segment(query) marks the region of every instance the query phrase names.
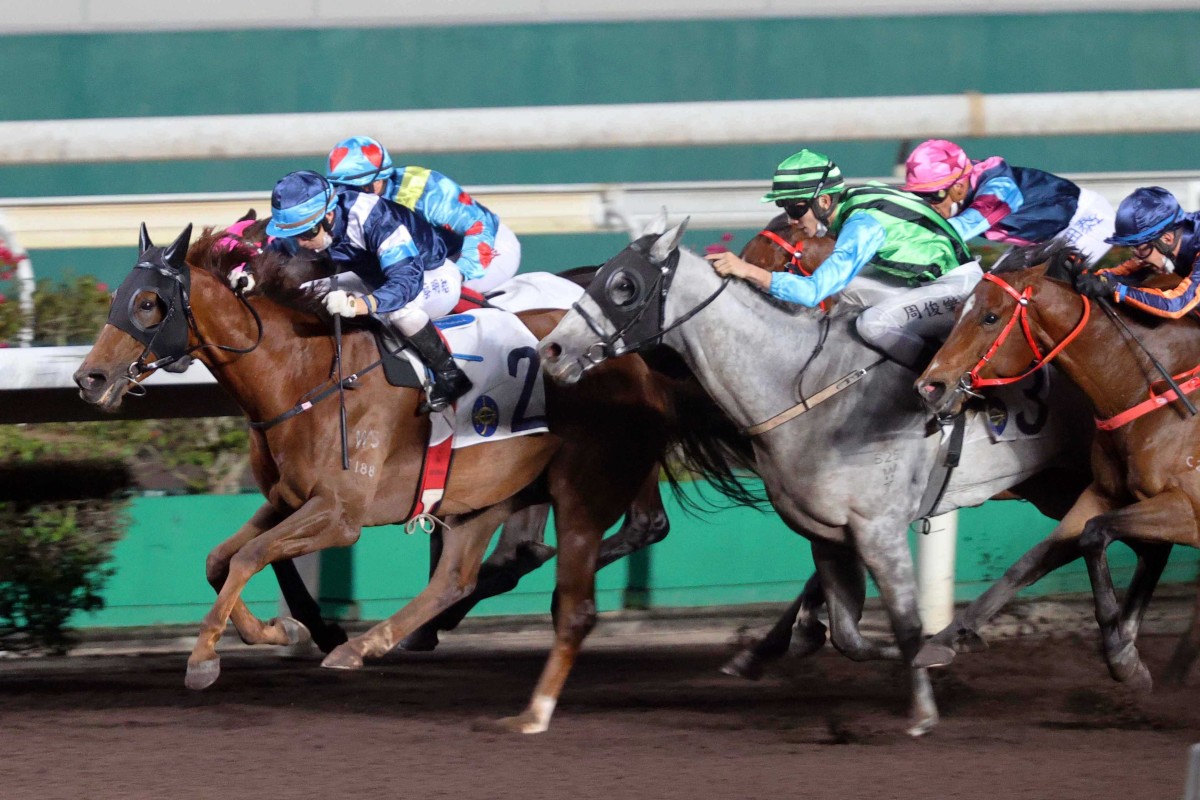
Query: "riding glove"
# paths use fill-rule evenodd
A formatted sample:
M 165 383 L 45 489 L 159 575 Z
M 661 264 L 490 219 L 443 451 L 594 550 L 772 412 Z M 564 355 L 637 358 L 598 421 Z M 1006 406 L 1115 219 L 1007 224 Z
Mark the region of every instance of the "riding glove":
M 1075 288 L 1081 295 L 1098 299 L 1104 298 L 1111 299 L 1116 289 L 1116 282 L 1105 272 L 1083 272 L 1076 277 Z

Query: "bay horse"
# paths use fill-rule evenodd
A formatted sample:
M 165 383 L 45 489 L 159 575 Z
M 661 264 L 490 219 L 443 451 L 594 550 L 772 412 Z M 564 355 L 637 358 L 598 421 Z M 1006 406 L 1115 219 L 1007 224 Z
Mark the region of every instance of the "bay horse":
M 744 283 L 720 280 L 705 260 L 679 246 L 684 224 L 664 233 L 662 218 L 600 270 L 590 289 L 539 346 L 545 371 L 568 386 L 613 357 L 661 342 L 681 355 L 715 401 L 753 439 L 754 461 L 774 508 L 788 526 L 809 539 L 829 610 L 831 634 L 839 650 L 861 617 L 865 563 L 878 585 L 904 660 L 911 664 L 923 641 L 907 530 L 931 487 L 940 438 L 929 431 L 929 416 L 910 391 L 912 371 L 880 357 L 853 333 L 854 309 L 839 303 L 829 314 L 776 301 Z M 1040 435 L 995 444 L 969 436 L 964 446 L 962 461 L 929 514 L 977 504 L 1052 467 L 1079 463 L 1073 414 L 1062 412 L 1063 395 L 1051 392 L 1044 402 L 1057 407 L 1040 419 Z M 910 734 L 921 735 L 937 724 L 937 709 L 926 671 L 913 665 Z M 878 650 L 855 655 L 878 658 Z M 789 421 L 811 411 L 806 421 Z
M 374 437 L 351 437 L 354 459 L 368 469 L 341 470 L 337 403 L 314 400 L 320 390 L 329 395 L 333 387 L 334 342 L 313 298 L 301 291 L 286 259 L 269 252 L 255 263 L 261 293 L 250 296 L 227 286 L 229 268 L 249 257 L 244 251 L 214 248 L 218 235 L 208 232 L 189 251 L 190 225 L 169 247 L 154 247 L 143 227 L 139 260 L 116 294 L 109 319 L 75 377 L 84 399 L 104 409 L 116 409 L 126 394 L 156 368 L 178 364 L 186 355 L 200 360 L 251 419 L 251 466 L 267 502 L 209 558 L 206 571 L 219 592 L 188 659 L 186 684 L 193 689 L 211 685 L 220 674 L 216 646 L 229 619 L 248 642 L 282 644 L 293 638 L 287 619 L 265 624 L 253 616 L 239 597 L 248 579 L 269 563 L 356 541 L 363 527 L 403 521 L 412 516 L 430 428 L 429 416 L 418 414 L 419 391 L 390 387 L 379 370 L 364 370 L 378 355 L 372 335 L 360 328 L 346 332 L 342 355 L 349 371 L 362 370 L 347 397 L 349 430 L 375 433 Z M 497 723 L 502 729 L 530 733 L 545 730 L 581 643 L 595 622 L 594 575 L 601 536 L 659 469 L 671 440 L 693 435 L 673 414 L 669 395 L 640 359 L 617 360 L 587 387 L 545 386 L 549 432 L 463 448 L 456 453 L 440 512 L 444 550 L 428 586 L 397 614 L 332 650 L 322 666 L 351 669 L 395 646 L 407 634 L 466 595 L 474 585 L 483 555 L 496 527 L 516 510 L 549 500 L 554 509 L 558 539 L 554 646 L 525 712 Z M 563 313 L 533 311 L 519 317 L 536 336 L 548 334 Z
M 1174 543 L 1200 547 L 1200 471 L 1200 420 L 1183 412 L 1173 390 L 1165 387 L 1150 354 L 1188 391 L 1195 391 L 1200 371 L 1200 322 L 1191 316 L 1172 322 L 1110 308 L 1105 300 L 1094 303 L 1074 290 L 1074 279 L 1084 263 L 1072 249 L 1057 243 L 1024 251 L 1016 269 L 1006 266 L 985 276 L 965 306 L 952 333 L 915 385 L 926 406 L 937 413 L 955 412 L 969 395 L 1050 363 L 1088 395 L 1098 430 L 1090 458 L 1094 479 L 1053 532 L 1009 570 L 1005 580 L 1014 591 L 1081 554 L 1087 562 L 1106 662 L 1113 678 L 1147 689 L 1153 682 L 1134 645 L 1141 618 Z M 1123 607 L 1117 602 L 1105 555 L 1108 544 L 1116 539 L 1129 544 L 1138 556 L 1137 568 Z M 1190 626 L 1177 647 L 1167 674 L 1177 680 L 1183 678 L 1197 652 L 1200 604 Z

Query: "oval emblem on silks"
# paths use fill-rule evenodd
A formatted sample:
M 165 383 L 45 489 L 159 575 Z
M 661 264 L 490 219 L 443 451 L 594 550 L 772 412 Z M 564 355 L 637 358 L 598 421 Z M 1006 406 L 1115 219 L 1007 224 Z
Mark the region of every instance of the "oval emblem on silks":
M 477 398 L 472 409 L 472 422 L 475 432 L 479 435 L 485 437 L 491 436 L 496 432 L 499 422 L 499 410 L 496 401 L 485 393 Z
M 1006 404 L 1001 400 L 997 398 L 990 398 L 986 406 L 987 420 L 993 436 L 1001 436 L 1006 428 L 1009 416 Z

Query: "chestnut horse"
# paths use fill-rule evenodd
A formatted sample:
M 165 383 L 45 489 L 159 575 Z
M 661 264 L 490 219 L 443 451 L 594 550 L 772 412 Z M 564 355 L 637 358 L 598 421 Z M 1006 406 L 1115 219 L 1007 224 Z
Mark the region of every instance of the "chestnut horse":
M 985 277 L 965 306 L 953 332 L 915 385 L 928 408 L 938 413 L 954 412 L 976 390 L 1006 383 L 1053 360 L 1058 369 L 1085 392 L 1096 413 L 1098 431 L 1092 453 L 1093 481 L 1051 534 L 1004 576 L 1014 591 L 1082 553 L 1088 565 L 1106 661 L 1112 677 L 1148 689 L 1152 680 L 1134 645 L 1139 623 L 1173 544 L 1200 546 L 1200 474 L 1195 467 L 1200 455 L 1200 419 L 1185 414 L 1156 371 L 1152 353 L 1188 392 L 1200 385 L 1200 324 L 1192 317 L 1169 322 L 1114 310 L 1104 300 L 1094 304 L 1072 288 L 1082 262 L 1072 250 L 1058 243 L 1026 250 L 1013 266 L 1039 265 L 1018 271 L 1007 265 Z M 1123 607 L 1116 600 L 1105 552 L 1112 540 L 1125 541 L 1138 554 L 1138 565 Z M 1176 650 L 1169 671 L 1171 678 L 1182 679 L 1197 651 L 1199 611 Z
M 298 282 L 282 258 L 267 253 L 255 265 L 262 294 L 250 297 L 227 286 L 229 268 L 247 258 L 242 249 L 213 249 L 219 235 L 207 234 L 189 250 L 190 226 L 167 248 L 154 247 L 143 231 L 139 261 L 118 292 L 108 321 L 76 376 L 83 398 L 104 409 L 116 409 L 127 392 L 152 371 L 191 355 L 202 362 L 251 419 L 251 464 L 266 501 L 243 527 L 214 551 L 207 564 L 210 581 L 220 589 L 189 658 L 186 685 L 205 688 L 220 675 L 216 646 L 229 619 L 248 642 L 282 644 L 293 638 L 287 619 L 267 624 L 255 619 L 239 597 L 248 579 L 271 562 L 357 541 L 362 527 L 403 521 L 412 515 L 430 428 L 429 417 L 418 413 L 419 391 L 390 387 L 379 370 L 364 369 L 378 357 L 372 335 L 359 328 L 346 332 L 342 353 L 347 372 L 361 371 L 346 396 L 349 430 L 375 432 L 378 447 L 356 446 L 352 457 L 368 469 L 341 470 L 337 402 L 318 402 L 332 393 L 334 345 L 326 319 L 311 310 L 312 298 L 294 288 Z M 352 669 L 392 648 L 407 634 L 466 595 L 474 585 L 482 557 L 497 526 L 518 509 L 549 500 L 554 509 L 558 539 L 555 643 L 529 706 L 521 715 L 497 723 L 509 731 L 545 731 L 580 644 L 595 623 L 594 576 L 600 539 L 658 468 L 668 443 L 689 434 L 673 414 L 669 396 L 640 359 L 617 360 L 591 384 L 578 387 L 545 386 L 549 432 L 463 448 L 457 452 L 442 504 L 443 552 L 428 586 L 401 611 L 332 651 L 323 666 Z M 519 316 L 536 337 L 549 333 L 563 312 L 528 312 Z M 279 425 L 261 425 L 292 413 Z

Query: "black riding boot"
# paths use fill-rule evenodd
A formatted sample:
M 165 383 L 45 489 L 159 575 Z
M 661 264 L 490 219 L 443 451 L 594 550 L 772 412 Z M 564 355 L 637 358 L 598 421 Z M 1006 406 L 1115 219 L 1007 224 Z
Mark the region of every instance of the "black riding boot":
M 422 406 L 421 411 L 440 411 L 467 392 L 472 388 L 472 383 L 463 371 L 459 369 L 433 323 L 429 322 L 418 332 L 409 336 L 408 339 L 424 362 L 434 372 L 434 382 L 427 401 Z

